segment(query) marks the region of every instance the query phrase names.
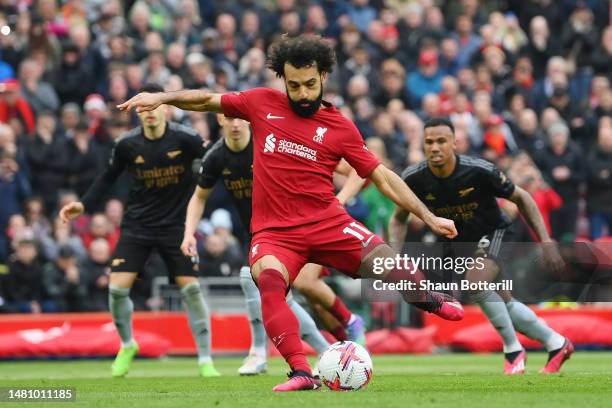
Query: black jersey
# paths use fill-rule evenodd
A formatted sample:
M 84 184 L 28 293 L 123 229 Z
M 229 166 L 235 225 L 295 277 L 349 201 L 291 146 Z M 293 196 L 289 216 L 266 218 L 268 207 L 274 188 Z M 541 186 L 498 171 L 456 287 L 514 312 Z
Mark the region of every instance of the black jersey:
M 203 141 L 194 130 L 179 124 L 168 122 L 163 136 L 155 141 L 146 138 L 141 127 L 133 129 L 118 139 L 115 145 L 107 168 L 96 180 L 82 199 L 85 208 L 91 208 L 109 189 L 123 171 L 127 171 L 131 183 L 131 187 L 126 205 L 126 209 L 122 224 L 124 228 L 142 229 L 176 227 L 184 227 L 186 208 L 194 188 L 194 179 L 192 168 L 194 159 L 202 157 L 206 150 L 203 146 Z
M 476 242 L 484 235 L 491 233 L 496 229 L 505 228 L 510 225 L 510 220 L 499 208 L 496 197 L 509 198 L 513 193 L 516 186 L 493 164 L 481 159 L 459 155 L 455 169 L 449 177 L 444 178 L 436 177 L 430 170 L 426 161 L 417 164 L 406 168 L 402 174 L 402 178 L 418 197 L 437 216 L 452 219 L 455 223 L 459 235 L 453 240 L 464 242 Z
M 219 179 L 223 180 L 224 185 L 229 192 L 238 211 L 244 227 L 248 229 L 250 225 L 252 213 L 253 165 L 253 146 L 252 135 L 246 148 L 239 152 L 235 152 L 229 149 L 225 143 L 224 138 L 220 138 L 210 149 L 203 158 L 199 172 L 198 183 L 199 186 L 206 189 L 212 188 Z

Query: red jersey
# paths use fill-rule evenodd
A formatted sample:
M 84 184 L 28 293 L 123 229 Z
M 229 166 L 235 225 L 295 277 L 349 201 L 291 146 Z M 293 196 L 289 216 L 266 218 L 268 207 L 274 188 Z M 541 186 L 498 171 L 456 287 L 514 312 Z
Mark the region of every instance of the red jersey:
M 336 198 L 332 178 L 333 173 L 339 161 L 343 158 L 365 179 L 381 163 L 367 149 L 359 132 L 353 123 L 346 118 L 330 104 L 324 101 L 322 107 L 313 116 L 305 118 L 294 113 L 288 102 L 287 95 L 276 90 L 265 88 L 256 88 L 238 93 L 222 95 L 221 104 L 225 116 L 241 118 L 250 122 L 253 133 L 254 153 L 253 176 L 254 180 L 252 200 L 253 214 L 251 221 L 251 232 L 255 233 L 268 228 L 291 227 L 333 217 L 344 210 Z

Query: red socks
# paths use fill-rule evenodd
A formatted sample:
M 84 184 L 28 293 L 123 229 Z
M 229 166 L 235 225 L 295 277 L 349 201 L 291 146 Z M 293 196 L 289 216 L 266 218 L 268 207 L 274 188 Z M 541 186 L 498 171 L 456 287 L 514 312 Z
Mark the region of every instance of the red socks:
M 264 326 L 268 336 L 285 359 L 293 371 L 303 371 L 311 375 L 311 370 L 306 359 L 302 346 L 299 334 L 299 323 L 297 319 L 286 302 L 286 295 L 287 285 L 281 273 L 274 269 L 266 269 L 261 272 L 258 279 L 258 283 L 262 304 L 262 314 Z
M 333 304 L 328 310 L 345 328 L 348 324 L 352 314 L 350 311 L 337 295 Z
M 346 331 L 344 327 L 342 326 L 338 326 L 334 328 L 329 330 L 328 330 L 336 339 L 338 341 L 345 341 L 348 339 Z

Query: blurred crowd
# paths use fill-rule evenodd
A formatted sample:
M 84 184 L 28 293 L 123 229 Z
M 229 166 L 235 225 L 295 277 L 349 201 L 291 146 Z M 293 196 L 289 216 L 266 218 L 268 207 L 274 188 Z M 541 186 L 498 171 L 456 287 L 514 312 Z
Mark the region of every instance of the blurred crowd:
M 259 0 L 0 0 L 0 310 L 21 312 L 105 310 L 109 260 L 118 236 L 128 184 L 122 179 L 93 213 L 67 226 L 56 217 L 59 206 L 82 195 L 107 162 L 114 140 L 137 123 L 135 116 L 116 111 L 115 105 L 134 95 L 147 82 L 161 83 L 166 89 L 203 88 L 221 92 L 265 86 L 284 90 L 284 83 L 265 68 L 265 50 L 281 33 L 322 35 L 335 45 L 338 63 L 326 86 L 325 97 L 356 123 L 370 149 L 396 171 L 422 160 L 423 121 L 434 116 L 448 116 L 456 126 L 457 153 L 475 155 L 494 162 L 535 198 L 553 236 L 560 241 L 597 240 L 612 234 L 612 31 L 609 1 L 600 0 Z M 244 232 L 223 188 L 215 190 L 200 228 L 202 276 L 234 275 L 242 263 Z M 371 185 L 349 204 L 350 213 L 383 236 L 394 206 Z M 169 119 L 194 127 L 203 139 L 214 141 L 220 136 L 218 126 L 212 115 L 171 109 Z M 163 265 L 153 256 L 132 293 L 137 309 L 152 308 L 151 278 L 164 274 Z M 410 229 L 412 238 L 429 239 L 424 227 L 415 220 Z M 503 208 L 521 224 L 515 208 L 504 203 Z M 529 231 L 523 227 L 523 240 L 531 240 Z

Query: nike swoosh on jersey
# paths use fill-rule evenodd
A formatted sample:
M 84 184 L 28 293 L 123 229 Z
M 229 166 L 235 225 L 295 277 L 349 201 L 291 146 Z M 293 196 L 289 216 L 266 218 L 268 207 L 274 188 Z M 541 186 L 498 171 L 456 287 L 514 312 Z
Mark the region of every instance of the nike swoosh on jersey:
M 277 116 L 270 114 L 272 113 L 268 113 L 266 117 L 268 119 L 283 119 L 285 118 L 281 116 Z

